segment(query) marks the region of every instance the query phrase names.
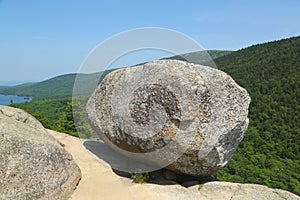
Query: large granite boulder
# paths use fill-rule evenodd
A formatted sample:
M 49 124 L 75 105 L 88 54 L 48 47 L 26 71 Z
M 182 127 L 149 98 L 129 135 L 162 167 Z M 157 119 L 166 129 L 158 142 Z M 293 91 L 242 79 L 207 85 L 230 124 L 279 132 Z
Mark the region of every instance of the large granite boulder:
M 81 177 L 81 173 L 79 168 L 73 160 L 72 156 L 51 136 L 47 132 L 43 127 L 39 121 L 23 111 L 19 109 L 4 106 L 0 106 L 0 199 L 68 199 L 76 187 Z
M 247 114 L 250 98 L 246 90 L 237 85 L 231 77 L 225 73 L 216 69 L 200 65 L 174 60 L 160 60 L 133 67 L 117 70 L 108 74 L 92 95 L 87 104 L 87 113 L 92 126 L 99 137 L 114 149 L 127 156 L 158 167 L 165 167 L 178 173 L 196 176 L 204 176 L 211 175 L 226 164 L 243 138 L 248 124 Z

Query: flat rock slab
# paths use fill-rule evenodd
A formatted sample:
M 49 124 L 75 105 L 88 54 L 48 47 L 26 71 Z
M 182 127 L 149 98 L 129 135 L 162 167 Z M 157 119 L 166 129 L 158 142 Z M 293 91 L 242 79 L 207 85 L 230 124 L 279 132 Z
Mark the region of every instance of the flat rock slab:
M 49 134 L 37 120 L 22 110 L 13 108 L 0 106 L 0 199 L 9 199 L 13 200 L 20 199 L 24 200 L 39 199 L 68 199 L 76 187 L 81 177 L 81 173 L 79 168 L 74 161 L 71 155 Z
M 299 200 L 300 197 L 289 192 L 283 190 L 277 189 L 272 189 L 265 186 L 254 184 L 244 184 L 224 182 L 210 182 L 203 185 L 198 186 L 198 188 L 192 188 L 195 189 L 200 189 L 200 193 L 208 199 L 215 200 L 213 199 L 234 200 L 252 200 L 256 199 L 263 200 Z

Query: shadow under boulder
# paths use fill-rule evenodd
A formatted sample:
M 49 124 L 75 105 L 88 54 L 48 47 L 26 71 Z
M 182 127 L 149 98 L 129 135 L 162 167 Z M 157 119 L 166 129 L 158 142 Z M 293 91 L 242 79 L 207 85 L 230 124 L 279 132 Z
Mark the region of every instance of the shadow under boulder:
M 109 164 L 115 174 L 119 176 L 130 178 L 135 174 L 140 174 L 140 176 L 148 176 L 146 183 L 147 182 L 160 185 L 174 185 L 179 184 L 185 187 L 189 187 L 216 180 L 212 176 L 198 177 L 181 174 L 174 172 L 164 168 L 146 173 L 142 173 L 144 169 L 149 169 L 149 166 L 144 163 L 138 162 L 138 161 L 125 156 L 122 154 L 114 150 L 104 143 L 102 143 L 95 141 L 86 141 L 82 144 L 86 147 L 85 148 L 102 160 Z M 136 169 L 138 165 L 140 169 L 140 173 L 136 172 L 130 171 L 132 169 Z M 119 169 L 124 169 L 124 165 L 128 165 L 128 171 L 124 171 Z

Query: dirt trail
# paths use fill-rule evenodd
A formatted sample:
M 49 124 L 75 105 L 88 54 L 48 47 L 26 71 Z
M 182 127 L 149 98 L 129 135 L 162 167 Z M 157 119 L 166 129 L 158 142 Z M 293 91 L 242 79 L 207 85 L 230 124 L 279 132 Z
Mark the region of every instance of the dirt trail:
M 48 132 L 64 145 L 66 150 L 71 153 L 75 161 L 81 169 L 82 178 L 77 188 L 72 195 L 71 200 L 89 200 L 106 199 L 110 200 L 121 199 L 127 200 L 144 199 L 153 199 L 151 194 L 146 191 L 138 191 L 139 185 L 133 183 L 129 179 L 117 176 L 112 170 L 108 164 L 98 158 L 87 150 L 83 145 L 83 140 L 61 133 L 50 130 Z

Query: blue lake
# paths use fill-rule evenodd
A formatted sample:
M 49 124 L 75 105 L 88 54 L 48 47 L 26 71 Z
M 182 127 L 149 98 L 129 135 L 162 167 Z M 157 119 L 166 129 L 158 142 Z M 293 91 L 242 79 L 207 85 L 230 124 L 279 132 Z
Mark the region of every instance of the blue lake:
M 24 96 L 8 95 L 4 95 L 0 94 L 0 105 L 10 105 L 12 103 L 16 104 L 20 103 L 31 102 L 32 100 L 32 98 L 30 97 Z

